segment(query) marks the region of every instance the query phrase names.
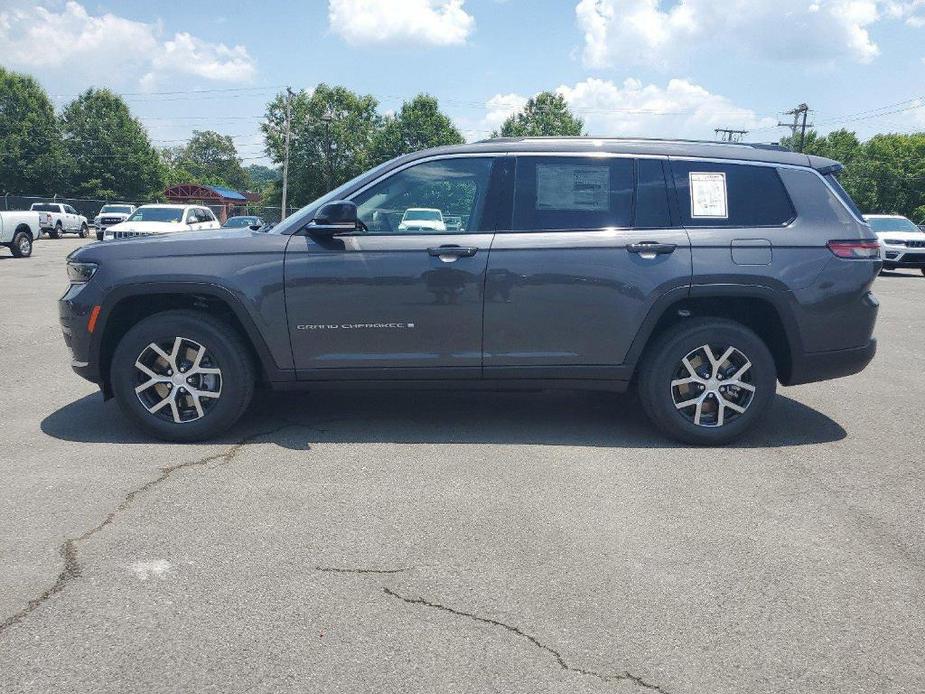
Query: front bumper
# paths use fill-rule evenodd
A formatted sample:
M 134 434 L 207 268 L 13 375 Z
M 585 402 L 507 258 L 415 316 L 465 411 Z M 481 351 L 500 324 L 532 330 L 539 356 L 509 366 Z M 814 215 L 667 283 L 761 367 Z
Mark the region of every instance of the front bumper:
M 887 247 L 884 251 L 883 256 L 883 264 L 886 269 L 899 268 L 925 268 L 925 249 L 917 249 L 914 251 L 896 249 Z
M 59 320 L 66 345 L 71 353 L 71 365 L 73 370 L 83 378 L 97 384 L 102 382 L 96 353 L 97 344 L 88 328 L 90 317 L 95 305 L 94 298 L 95 291 L 91 288 L 92 282 L 85 285 L 71 285 L 65 294 L 58 302 Z

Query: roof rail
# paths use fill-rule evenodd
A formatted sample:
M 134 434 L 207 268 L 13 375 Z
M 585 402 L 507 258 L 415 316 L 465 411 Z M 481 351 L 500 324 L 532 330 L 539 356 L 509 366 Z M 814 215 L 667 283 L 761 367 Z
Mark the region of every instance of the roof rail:
M 503 137 L 489 138 L 478 141 L 479 143 L 502 142 L 556 141 L 585 141 L 602 140 L 618 142 L 697 144 L 723 146 L 737 146 L 778 151 L 789 151 L 787 148 L 775 143 L 722 142 L 724 141 L 675 138 L 616 137 L 607 136 L 603 137 L 581 136 L 516 136 L 512 137 Z

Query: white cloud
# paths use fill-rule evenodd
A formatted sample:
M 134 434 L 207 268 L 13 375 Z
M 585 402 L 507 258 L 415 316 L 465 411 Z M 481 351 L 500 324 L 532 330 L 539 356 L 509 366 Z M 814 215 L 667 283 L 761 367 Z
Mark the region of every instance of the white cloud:
M 776 124 L 776 118 L 756 114 L 753 110 L 738 106 L 722 95 L 714 94 L 702 87 L 683 79 L 672 79 L 664 86 L 652 84 L 645 85 L 637 79 L 627 79 L 621 84 L 595 78 L 590 78 L 572 85 L 562 85 L 556 91 L 564 97 L 573 113 L 584 120 L 586 132 L 591 136 L 714 138 L 713 128 L 724 127 L 743 129 L 768 128 Z M 509 115 L 519 109 L 527 99 L 515 94 L 498 95 L 491 98 L 486 104 L 485 125 L 495 129 Z M 754 139 L 768 139 L 774 132 Z
M 255 63 L 243 46 L 228 47 L 220 43 L 210 43 L 186 33 L 177 33 L 171 40 L 161 41 L 162 26 L 132 20 L 109 13 L 94 15 L 78 2 L 70 0 L 59 13 L 29 2 L 22 2 L 10 9 L 0 10 L 0 62 L 10 67 L 33 71 L 58 72 L 103 84 L 114 84 L 133 79 L 143 73 L 142 86 L 151 86 L 163 78 L 173 75 L 191 75 L 211 80 L 239 82 L 251 80 L 256 72 Z
M 464 10 L 464 0 L 329 0 L 329 22 L 331 30 L 353 45 L 392 43 L 407 43 L 410 47 L 423 44 L 439 46 L 463 44 L 476 26 L 474 18 Z
M 579 0 L 575 10 L 578 24 L 584 34 L 583 61 L 587 67 L 602 68 L 628 62 L 666 67 L 679 64 L 696 52 L 709 48 L 711 55 L 727 60 L 738 54 L 762 58 L 823 63 L 841 58 L 867 64 L 881 52 L 870 34 L 870 28 L 884 18 L 904 18 L 909 24 L 921 20 L 922 0 L 895 2 L 880 0 L 750 0 L 746 3 L 731 3 L 715 0 Z
M 142 78 L 143 83 L 149 86 L 156 81 L 159 75 L 168 74 L 190 74 L 214 81 L 250 81 L 256 75 L 256 67 L 245 47 L 238 45 L 230 48 L 222 44 L 209 43 L 182 31 L 176 34 L 173 39 L 165 42 L 161 51 L 156 54 L 152 61 L 152 70 Z

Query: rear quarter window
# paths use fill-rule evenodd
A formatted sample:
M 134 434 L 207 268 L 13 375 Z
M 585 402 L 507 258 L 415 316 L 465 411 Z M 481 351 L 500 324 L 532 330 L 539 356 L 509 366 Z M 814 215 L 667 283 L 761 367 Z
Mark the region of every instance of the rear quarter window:
M 785 226 L 796 217 L 793 205 L 775 167 L 693 161 L 671 161 L 671 168 L 678 194 L 682 224 L 689 227 L 714 227 L 721 226 L 744 227 Z

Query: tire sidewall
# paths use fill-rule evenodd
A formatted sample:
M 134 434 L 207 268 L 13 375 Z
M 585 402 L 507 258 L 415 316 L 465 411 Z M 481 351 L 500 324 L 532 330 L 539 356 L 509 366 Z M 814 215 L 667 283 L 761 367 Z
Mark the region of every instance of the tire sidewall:
M 698 445 L 717 445 L 733 440 L 747 431 L 763 416 L 776 394 L 777 373 L 773 357 L 764 342 L 752 330 L 730 321 L 723 320 L 713 324 L 705 321 L 686 330 L 683 324 L 658 344 L 640 382 L 644 406 L 651 419 L 664 431 L 674 438 Z M 690 421 L 675 407 L 670 386 L 683 357 L 704 344 L 719 344 L 736 347 L 752 363 L 751 374 L 756 391 L 745 413 L 729 423 L 715 428 L 699 426 Z
M 49 235 L 56 239 L 61 239 L 63 236 L 63 228 L 59 221 L 59 223 L 55 225 L 53 232 Z
M 10 248 L 14 256 L 19 258 L 32 256 L 33 244 L 27 233 L 21 231 L 13 235 L 14 237 L 10 245 Z M 23 238 L 25 238 L 27 242 L 27 249 L 23 250 L 20 244 L 21 244 Z
M 111 381 L 114 393 L 124 413 L 145 432 L 162 439 L 177 441 L 189 441 L 210 438 L 230 427 L 243 413 L 251 399 L 254 385 L 254 373 L 246 350 L 232 328 L 207 316 L 198 317 L 190 312 L 177 311 L 156 315 L 144 320 L 129 330 L 116 347 L 111 364 Z M 172 341 L 176 337 L 187 338 L 203 345 L 216 361 L 222 372 L 222 385 L 221 396 L 211 410 L 198 420 L 179 424 L 162 420 L 148 412 L 135 393 L 135 361 L 151 342 Z

